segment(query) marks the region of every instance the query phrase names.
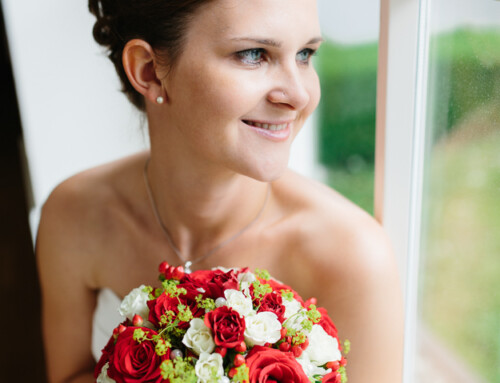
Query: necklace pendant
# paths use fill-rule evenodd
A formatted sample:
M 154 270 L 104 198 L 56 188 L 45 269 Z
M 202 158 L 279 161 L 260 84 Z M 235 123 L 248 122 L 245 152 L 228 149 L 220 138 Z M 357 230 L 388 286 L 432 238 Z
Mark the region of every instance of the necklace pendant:
M 192 263 L 191 261 L 187 261 L 184 266 L 184 271 L 186 274 L 190 274 L 192 272 L 191 267 Z

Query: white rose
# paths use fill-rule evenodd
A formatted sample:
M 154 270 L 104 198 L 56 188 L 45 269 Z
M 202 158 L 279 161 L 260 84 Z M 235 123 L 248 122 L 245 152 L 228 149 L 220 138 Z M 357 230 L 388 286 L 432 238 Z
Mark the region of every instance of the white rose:
M 253 273 L 249 272 L 243 272 L 245 273 L 241 273 L 238 275 L 239 287 L 240 291 L 244 291 L 248 296 L 250 286 L 256 279 L 255 275 Z
M 221 355 L 217 353 L 210 354 L 206 353 L 202 353 L 195 366 L 195 372 L 198 379 L 198 383 L 218 383 L 224 375 L 223 364 L 223 360 Z
M 119 309 L 119 313 L 130 320 L 133 320 L 134 315 L 136 314 L 140 315 L 145 322 L 148 318 L 149 314 L 149 309 L 147 305 L 147 301 L 149 300 L 149 294 L 145 290 L 145 286 L 141 284 L 141 286 L 132 290 L 122 301 Z
M 318 375 L 323 376 L 332 371 L 331 369 L 327 369 L 320 367 L 317 366 L 310 361 L 308 356 L 306 353 L 302 353 L 302 355 L 298 358 L 296 358 L 297 362 L 301 365 L 307 377 L 316 381 L 318 379 L 315 379 L 315 375 Z
M 286 320 L 298 312 L 302 309 L 303 309 L 302 305 L 295 299 L 293 297 L 291 301 L 290 301 L 286 299 L 283 299 L 283 304 L 285 307 L 285 311 L 284 316 Z
M 238 280 L 241 284 L 241 282 L 246 282 L 251 283 L 255 281 L 256 279 L 255 275 L 251 272 L 243 272 L 238 275 Z
M 292 316 L 287 319 L 284 323 L 285 327 L 297 331 L 301 331 L 307 333 L 308 333 L 308 331 L 304 329 L 303 322 L 305 321 L 309 321 L 309 320 L 306 314 L 306 310 L 302 309 L 302 310 L 296 313 Z
M 108 362 L 102 367 L 101 372 L 97 378 L 96 383 L 116 383 L 116 381 L 108 376 L 107 373 L 107 371 L 109 367 L 109 362 Z
M 190 326 L 183 338 L 182 343 L 187 347 L 191 349 L 198 355 L 202 353 L 212 353 L 215 348 L 215 344 L 212 335 L 211 331 L 204 323 L 202 319 L 198 318 L 195 318 L 190 321 Z
M 244 334 L 246 343 L 251 346 L 258 345 L 262 346 L 266 343 L 274 343 L 281 338 L 280 332 L 282 327 L 276 315 L 271 312 L 260 312 L 253 316 L 250 316 L 245 319 L 246 326 Z
M 248 316 L 253 315 L 254 313 L 252 302 L 252 300 L 250 297 L 246 296 L 241 292 L 233 289 L 223 291 L 226 299 L 226 305 L 236 311 L 241 315 L 245 317 Z
M 341 359 L 341 353 L 339 349 L 339 345 L 337 339 L 327 334 L 321 325 L 313 325 L 312 330 L 308 336 L 309 340 L 309 345 L 303 353 L 306 353 L 311 362 L 317 366 L 323 365 L 330 361 L 337 361 Z

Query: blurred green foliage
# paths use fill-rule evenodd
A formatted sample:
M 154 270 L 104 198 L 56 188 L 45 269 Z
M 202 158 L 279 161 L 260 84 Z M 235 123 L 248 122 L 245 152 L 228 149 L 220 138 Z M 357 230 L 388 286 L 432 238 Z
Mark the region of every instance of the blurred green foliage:
M 328 184 L 372 215 L 373 213 L 375 130 L 377 66 L 378 43 L 348 46 L 326 41 L 319 52 L 317 64 L 321 82 L 322 99 L 319 108 L 319 161 L 328 168 Z
M 421 315 L 426 324 L 451 349 L 461 356 L 466 370 L 474 370 L 489 382 L 500 383 L 500 290 L 500 205 L 499 201 L 500 165 L 498 154 L 500 146 L 500 122 L 487 134 L 475 134 L 477 119 L 488 120 L 494 124 L 500 116 L 500 109 L 487 106 L 474 112 L 476 119 L 454 131 L 453 136 L 441 141 L 432 154 L 424 205 L 423 256 L 421 270 Z
M 319 128 L 319 161 L 329 169 L 328 183 L 333 187 L 369 212 L 373 213 L 373 175 L 375 146 L 376 90 L 377 78 L 378 46 L 376 42 L 358 45 L 344 45 L 326 41 L 321 48 L 316 63 L 321 80 L 322 99 L 320 103 L 318 116 Z M 435 141 L 451 132 L 463 118 L 492 98 L 497 97 L 500 90 L 500 33 L 495 30 L 473 29 L 468 28 L 437 35 L 431 38 L 430 45 L 428 117 L 428 123 L 433 126 L 431 140 Z
M 320 162 L 328 167 L 349 166 L 349 159 L 353 156 L 368 163 L 373 163 L 374 159 L 377 65 L 377 57 L 378 47 L 377 43 L 351 46 L 340 45 L 327 41 L 322 45 L 318 58 L 318 69 L 321 81 L 322 100 L 319 107 L 319 152 Z
M 429 68 L 429 122 L 433 127 L 433 139 L 438 139 L 453 130 L 464 117 L 473 110 L 483 105 L 491 99 L 499 96 L 500 88 L 500 34 L 498 29 L 494 30 L 463 28 L 431 38 L 429 56 L 431 58 Z
M 424 231 L 421 293 L 422 315 L 427 325 L 453 349 L 462 356 L 467 368 L 475 369 L 490 382 L 500 383 L 500 235 L 500 88 L 500 30 L 467 28 L 432 36 L 429 47 L 428 128 L 424 208 Z M 376 43 L 354 46 L 343 46 L 327 41 L 321 48 L 317 64 L 322 83 L 322 99 L 319 111 L 320 160 L 329 170 L 329 184 L 367 211 L 372 212 L 373 186 L 373 166 L 375 143 L 377 47 Z
M 430 50 L 428 116 L 429 135 L 428 142 L 423 219 L 424 225 L 421 304 L 422 316 L 428 326 L 452 349 L 461 355 L 467 369 L 475 370 L 489 382 L 500 383 L 500 257 L 500 199 L 500 29 L 460 29 L 449 33 L 438 35 L 431 39 Z
M 353 155 L 360 157 L 368 163 L 373 163 L 375 147 L 374 142 L 375 136 L 376 96 L 378 43 L 355 45 L 341 45 L 327 40 L 322 46 L 318 58 L 318 70 L 321 80 L 322 97 L 319 109 L 319 161 L 327 167 L 349 166 L 349 160 Z M 481 105 L 499 92 L 500 72 L 500 35 L 497 30 L 471 29 L 460 29 L 433 37 L 430 42 L 429 91 L 429 115 L 434 128 L 434 138 L 438 138 L 452 129 L 462 117 L 475 108 Z

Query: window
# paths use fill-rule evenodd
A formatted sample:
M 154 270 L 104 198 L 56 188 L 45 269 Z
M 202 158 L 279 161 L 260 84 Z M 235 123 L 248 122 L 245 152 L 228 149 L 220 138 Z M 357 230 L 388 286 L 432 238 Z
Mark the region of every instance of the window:
M 421 251 L 419 311 L 419 362 L 417 370 L 434 376 L 444 382 L 473 382 L 482 380 L 500 383 L 500 153 L 500 3 L 489 0 L 430 1 L 428 17 L 429 40 L 426 132 Z
M 407 315 L 404 383 L 423 381 L 442 382 L 500 382 L 500 310 L 500 294 L 497 286 L 500 273 L 499 244 L 500 170 L 499 151 L 500 143 L 500 2 L 493 0 L 410 0 L 403 2 L 383 0 L 380 47 L 382 61 L 379 93 L 378 126 L 379 144 L 385 156 L 378 177 L 380 201 L 378 211 L 395 244 L 405 285 Z
M 379 3 L 367 0 L 358 0 L 350 2 L 333 2 L 329 0 L 320 0 L 318 4 L 321 24 L 325 40 L 317 57 L 316 64 L 321 81 L 322 97 L 317 115 L 318 133 L 318 159 L 325 169 L 325 182 L 373 215 L 375 137 L 377 66 L 379 18 Z M 366 10 L 359 13 L 359 9 Z

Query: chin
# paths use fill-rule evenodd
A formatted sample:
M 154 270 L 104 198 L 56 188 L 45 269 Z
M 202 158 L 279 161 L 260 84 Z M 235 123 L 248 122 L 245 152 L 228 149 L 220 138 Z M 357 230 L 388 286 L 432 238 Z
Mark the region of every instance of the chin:
M 281 177 L 288 169 L 288 159 L 287 157 L 285 162 L 285 160 L 277 162 L 278 161 L 270 161 L 262 164 L 258 164 L 261 166 L 253 166 L 248 168 L 243 174 L 249 177 L 262 182 L 271 182 L 275 181 Z

